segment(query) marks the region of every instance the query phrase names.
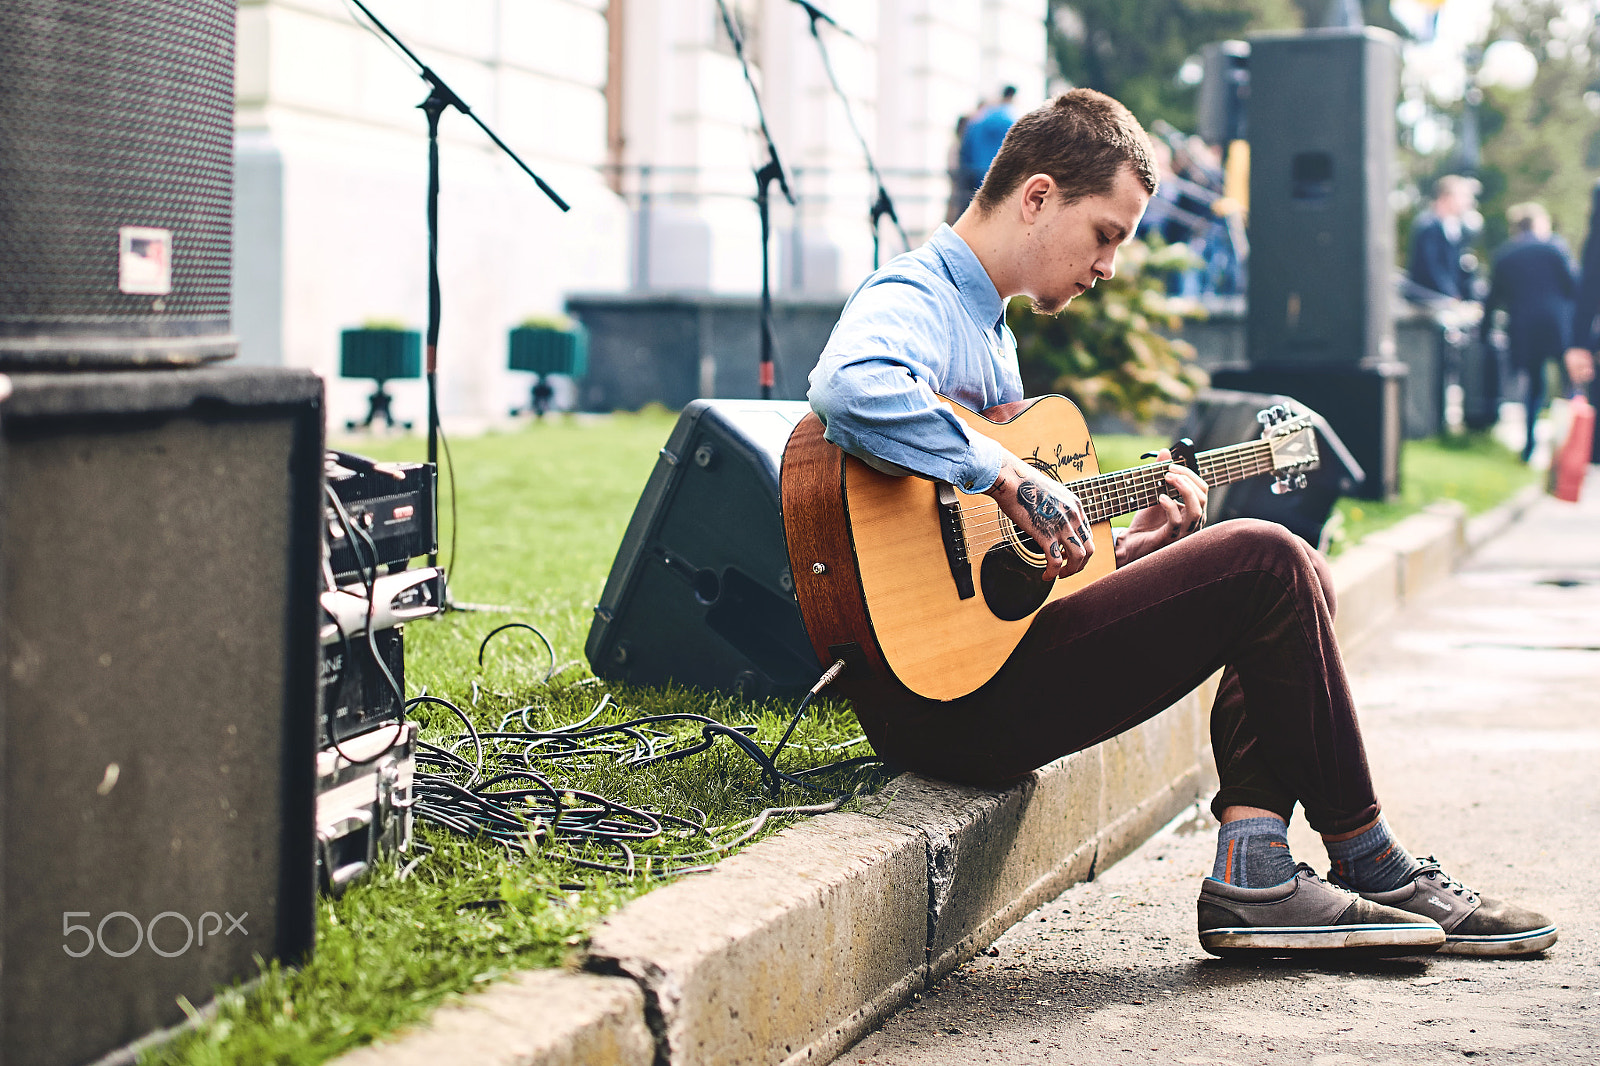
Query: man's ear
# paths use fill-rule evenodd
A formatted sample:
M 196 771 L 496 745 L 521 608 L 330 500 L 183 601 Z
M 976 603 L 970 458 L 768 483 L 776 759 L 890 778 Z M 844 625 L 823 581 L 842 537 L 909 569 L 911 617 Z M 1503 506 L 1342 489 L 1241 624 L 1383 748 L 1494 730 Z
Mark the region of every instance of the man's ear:
M 1023 222 L 1029 224 L 1035 223 L 1056 188 L 1054 180 L 1049 175 L 1040 173 L 1027 178 L 1019 188 L 1020 206 Z

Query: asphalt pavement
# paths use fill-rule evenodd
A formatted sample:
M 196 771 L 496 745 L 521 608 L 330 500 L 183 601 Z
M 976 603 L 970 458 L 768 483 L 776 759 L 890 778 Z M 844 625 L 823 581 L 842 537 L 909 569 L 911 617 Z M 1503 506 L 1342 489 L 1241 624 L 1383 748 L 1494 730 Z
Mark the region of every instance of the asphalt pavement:
M 1125 860 L 1049 902 L 837 1059 L 841 1065 L 945 1066 L 1107 1063 L 1431 1066 L 1446 1063 L 1600 1064 L 1600 711 L 1600 469 L 1591 468 L 1583 500 L 1575 506 L 1544 497 L 1450 578 L 1346 655 L 1381 800 L 1392 825 L 1414 855 L 1437 854 L 1449 873 L 1476 889 L 1541 910 L 1560 924 L 1560 941 L 1543 955 L 1511 961 L 1445 957 L 1347 964 L 1251 963 L 1213 959 L 1197 946 L 1195 896 L 1213 862 L 1215 822 L 1203 807 L 1192 808 Z M 1296 856 L 1325 872 L 1327 859 L 1318 839 L 1297 819 L 1289 835 Z

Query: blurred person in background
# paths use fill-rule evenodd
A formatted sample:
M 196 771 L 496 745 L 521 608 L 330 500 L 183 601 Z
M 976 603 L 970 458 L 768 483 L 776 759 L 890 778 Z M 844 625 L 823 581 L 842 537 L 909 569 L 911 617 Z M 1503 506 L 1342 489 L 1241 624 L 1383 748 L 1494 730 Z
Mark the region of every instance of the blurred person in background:
M 1550 214 L 1541 204 L 1529 202 L 1513 205 L 1506 213 L 1512 237 L 1494 254 L 1489 291 L 1480 328 L 1484 342 L 1489 344 L 1496 308 L 1506 311 L 1508 370 L 1524 378 L 1523 404 L 1526 415 L 1526 436 L 1521 456 L 1527 463 L 1535 447 L 1535 422 L 1545 403 L 1545 366 L 1568 349 L 1576 284 L 1565 244 L 1552 235 Z
M 997 102 L 981 110 L 967 122 L 961 139 L 960 154 L 960 166 L 974 178 L 974 188 L 980 185 L 1016 118 L 1014 104 L 1017 91 L 1014 85 L 1005 85 Z
M 1464 263 L 1468 245 L 1475 229 L 1470 220 L 1479 185 L 1474 179 L 1458 175 L 1445 175 L 1435 183 L 1433 201 L 1416 218 L 1411 240 L 1408 274 L 1413 282 L 1431 291 L 1458 300 L 1474 300 L 1472 266 Z
M 983 111 L 983 105 L 981 101 L 972 111 L 962 115 L 957 119 L 950 144 L 947 161 L 947 173 L 950 180 L 950 192 L 945 220 L 946 224 L 953 224 L 970 203 L 978 184 L 978 178 L 967 170 L 962 161 L 962 147 L 968 125 Z

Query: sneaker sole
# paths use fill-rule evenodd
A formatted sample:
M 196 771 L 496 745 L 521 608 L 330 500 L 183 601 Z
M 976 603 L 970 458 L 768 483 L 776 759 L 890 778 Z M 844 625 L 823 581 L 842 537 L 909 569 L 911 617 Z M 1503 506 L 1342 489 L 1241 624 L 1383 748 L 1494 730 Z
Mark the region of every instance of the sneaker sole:
M 1442 928 L 1417 924 L 1396 924 L 1329 927 L 1228 927 L 1203 931 L 1199 938 L 1203 950 L 1220 957 L 1250 955 L 1276 955 L 1318 952 L 1337 952 L 1375 957 L 1423 954 L 1438 950 L 1446 941 Z
M 1444 945 L 1437 949 L 1440 954 L 1486 957 L 1530 955 L 1544 951 L 1554 944 L 1558 937 L 1557 928 L 1552 925 L 1533 931 L 1495 936 L 1448 936 Z

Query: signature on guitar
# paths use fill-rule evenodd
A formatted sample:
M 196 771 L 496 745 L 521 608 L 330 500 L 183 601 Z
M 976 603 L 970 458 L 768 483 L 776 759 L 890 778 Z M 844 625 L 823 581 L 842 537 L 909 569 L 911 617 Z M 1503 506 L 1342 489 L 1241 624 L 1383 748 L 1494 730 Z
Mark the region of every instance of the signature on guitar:
M 1066 480 L 1061 471 L 1069 464 L 1079 473 L 1083 472 L 1085 462 L 1091 453 L 1086 444 L 1083 451 L 1070 454 L 1065 453 L 1064 446 L 1058 443 L 1055 447 L 1055 461 L 1053 462 L 1041 456 L 1039 447 L 1035 447 L 1032 453 L 1025 461 L 1048 475 L 1058 482 Z

